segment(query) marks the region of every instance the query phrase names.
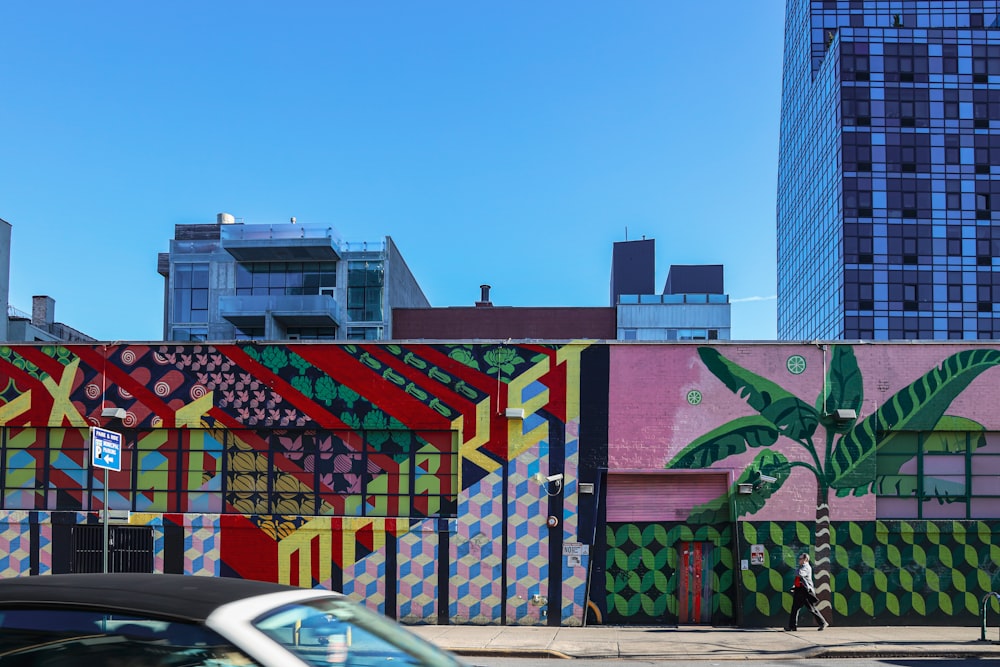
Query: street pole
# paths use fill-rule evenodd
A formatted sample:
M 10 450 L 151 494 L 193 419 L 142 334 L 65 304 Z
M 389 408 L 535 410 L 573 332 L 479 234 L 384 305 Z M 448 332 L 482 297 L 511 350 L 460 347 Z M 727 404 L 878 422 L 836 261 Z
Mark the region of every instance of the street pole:
M 104 467 L 103 510 L 103 572 L 108 574 L 109 546 L 109 526 L 108 495 L 109 469 Z

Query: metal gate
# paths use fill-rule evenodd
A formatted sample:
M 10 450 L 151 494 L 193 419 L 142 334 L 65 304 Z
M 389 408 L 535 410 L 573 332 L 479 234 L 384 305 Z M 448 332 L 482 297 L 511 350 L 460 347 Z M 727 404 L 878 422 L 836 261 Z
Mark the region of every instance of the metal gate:
M 139 526 L 109 525 L 108 572 L 153 572 L 153 537 L 152 526 Z M 103 549 L 104 525 L 92 524 L 74 526 L 75 554 L 72 571 L 79 573 L 98 573 L 103 571 Z

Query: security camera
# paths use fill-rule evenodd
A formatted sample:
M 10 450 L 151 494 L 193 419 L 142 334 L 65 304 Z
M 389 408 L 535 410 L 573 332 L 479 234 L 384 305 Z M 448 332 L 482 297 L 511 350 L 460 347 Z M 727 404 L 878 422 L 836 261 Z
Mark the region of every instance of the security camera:
M 773 483 L 777 481 L 777 478 L 769 475 L 761 474 L 760 477 L 760 481 L 764 482 L 765 483 Z
M 547 476 L 546 478 L 548 482 L 557 482 L 562 481 L 564 474 L 558 473 L 551 475 Z

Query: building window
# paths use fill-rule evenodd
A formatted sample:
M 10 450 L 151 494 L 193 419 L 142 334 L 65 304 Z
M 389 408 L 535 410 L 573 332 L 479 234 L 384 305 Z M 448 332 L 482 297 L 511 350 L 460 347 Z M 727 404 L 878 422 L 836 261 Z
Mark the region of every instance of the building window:
M 383 320 L 383 286 L 384 280 L 383 263 L 379 261 L 349 261 L 348 267 L 347 304 L 348 316 L 349 320 L 366 322 Z
M 264 326 L 256 327 L 243 326 L 245 327 L 237 327 L 235 330 L 235 340 L 264 340 Z
M 172 321 L 179 323 L 208 323 L 209 268 L 207 263 L 200 264 L 175 264 L 173 268 Z M 176 338 L 174 340 L 185 340 Z
M 207 327 L 172 327 L 170 340 L 177 341 L 206 341 L 208 337 Z
M 337 262 L 254 262 L 236 264 L 236 296 L 291 295 L 317 295 L 336 287 Z
M 337 333 L 337 327 L 332 326 L 330 327 L 288 327 L 285 332 L 288 339 L 297 340 L 332 340 L 336 339 Z
M 891 451 L 877 454 L 875 486 L 877 501 L 877 519 L 973 519 L 996 516 L 1000 502 L 1000 434 L 977 431 L 900 432 L 894 436 Z
M 349 327 L 347 333 L 347 340 L 381 340 L 383 337 L 383 328 L 378 326 L 371 326 L 369 327 Z

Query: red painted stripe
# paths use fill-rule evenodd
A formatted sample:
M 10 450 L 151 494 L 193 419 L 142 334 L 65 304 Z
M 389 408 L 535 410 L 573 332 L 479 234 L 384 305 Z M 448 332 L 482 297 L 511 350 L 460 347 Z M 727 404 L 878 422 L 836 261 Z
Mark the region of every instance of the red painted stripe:
M 304 346 L 296 353 L 337 381 L 354 389 L 361 397 L 410 428 L 434 430 L 450 428 L 451 420 L 411 395 L 394 383 L 384 378 L 379 372 L 364 365 L 351 355 L 345 352 L 341 346 L 332 347 Z M 414 381 L 414 370 L 392 356 L 373 346 L 364 348 L 369 355 L 418 386 L 418 382 Z M 427 391 L 432 397 L 436 394 L 432 391 Z M 453 405 L 445 404 L 458 411 Z
M 698 623 L 701 619 L 701 596 L 702 562 L 702 556 L 701 543 L 697 542 L 692 544 L 694 552 L 692 560 L 694 573 L 693 600 L 693 620 Z
M 307 398 L 300 392 L 280 377 L 245 353 L 242 349 L 234 345 L 224 345 L 217 348 L 228 355 L 231 360 L 263 382 L 271 390 L 281 395 L 284 401 L 292 404 L 322 428 L 333 429 L 352 430 L 347 425 L 330 412 Z
M 99 367 L 104 369 L 105 386 L 104 391 L 106 397 L 112 389 L 123 388 L 140 404 L 149 409 L 152 414 L 161 418 L 163 428 L 174 428 L 176 424 L 175 419 L 175 409 L 158 396 L 155 392 L 149 389 L 147 385 L 136 380 L 125 370 L 114 364 L 107 363 L 104 356 L 96 353 L 95 348 L 86 348 L 82 347 L 72 349 L 81 360 L 87 363 L 97 374 L 95 381 L 102 376 L 102 372 L 95 370 Z M 173 400 L 177 397 L 167 396 L 167 400 Z M 114 352 L 109 349 L 106 354 L 110 355 Z
M 14 385 L 20 390 L 22 395 L 30 391 L 32 400 L 28 410 L 6 422 L 6 426 L 24 426 L 37 423 L 48 423 L 52 408 L 53 401 L 48 389 L 43 383 L 22 369 L 4 361 L 0 367 L 4 369 L 4 374 L 0 375 L 0 380 L 14 381 Z M 18 347 L 18 352 L 22 351 Z

